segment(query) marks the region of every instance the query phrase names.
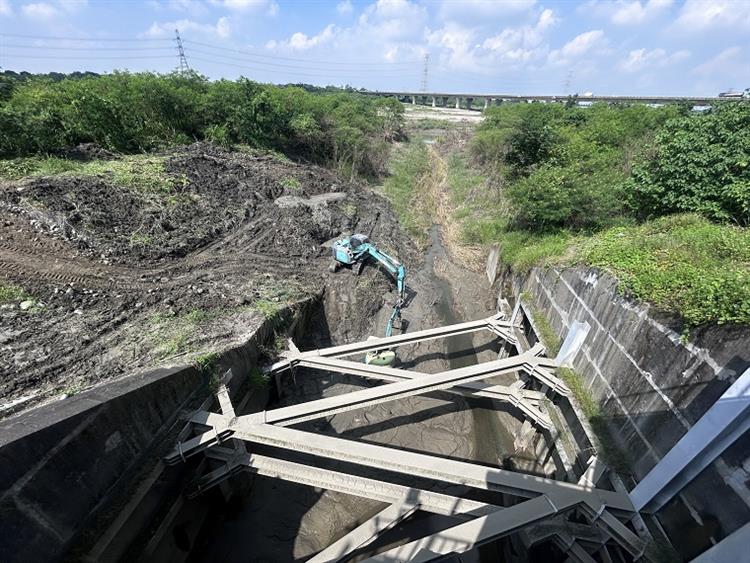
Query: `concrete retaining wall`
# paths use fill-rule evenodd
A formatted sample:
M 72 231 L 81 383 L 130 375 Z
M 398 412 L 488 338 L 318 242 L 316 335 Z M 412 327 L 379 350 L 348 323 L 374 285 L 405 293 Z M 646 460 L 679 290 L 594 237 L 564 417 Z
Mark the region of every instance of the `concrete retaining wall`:
M 108 383 L 66 399 L 42 406 L 0 423 L 0 561 L 56 561 L 71 557 L 70 553 L 84 553 L 97 538 L 97 529 L 102 530 L 115 520 L 122 505 L 137 487 L 139 478 L 159 464 L 161 458 L 174 444 L 174 438 L 182 425 L 180 414 L 186 409 L 194 409 L 210 395 L 205 377 L 190 365 L 164 369 L 159 369 Z M 246 342 L 223 353 L 219 359 L 220 370 L 232 369 L 236 379 L 230 387 L 238 388 L 258 359 L 258 345 L 270 340 L 278 323 L 289 324 L 291 314 L 284 314 L 275 321 L 265 321 L 249 333 Z
M 506 273 L 503 278 L 505 293 L 526 294 L 536 307 L 545 313 L 552 327 L 563 339 L 573 321 L 588 322 L 592 329 L 583 347 L 574 360 L 574 367 L 584 378 L 593 396 L 600 402 L 610 430 L 619 447 L 629 460 L 632 471 L 630 486 L 643 477 L 750 364 L 750 328 L 714 327 L 700 331 L 687 342 L 650 312 L 648 307 L 635 304 L 618 294 L 615 280 L 597 270 L 576 268 L 563 270 L 537 269 L 526 275 Z M 750 436 L 738 441 L 686 488 L 681 498 L 665 506 L 657 515 L 667 530 L 686 532 L 686 527 L 701 527 L 699 545 L 685 547 L 682 553 L 688 557 L 710 546 L 710 539 L 719 540 L 750 520 L 750 492 L 747 483 L 750 478 Z

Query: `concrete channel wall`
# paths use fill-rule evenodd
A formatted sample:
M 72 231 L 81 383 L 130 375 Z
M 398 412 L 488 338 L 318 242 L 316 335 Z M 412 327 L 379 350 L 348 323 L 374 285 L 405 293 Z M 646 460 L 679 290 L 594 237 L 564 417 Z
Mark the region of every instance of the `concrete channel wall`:
M 699 331 L 686 342 L 645 306 L 636 304 L 618 294 L 616 280 L 594 269 L 576 268 L 560 270 L 536 269 L 526 275 L 506 273 L 502 276 L 503 297 L 517 298 L 521 293 L 545 316 L 557 334 L 564 338 L 573 321 L 586 322 L 592 327 L 582 349 L 573 360 L 573 367 L 584 378 L 587 388 L 602 407 L 602 414 L 617 445 L 628 461 L 631 471 L 624 477 L 629 489 L 642 479 L 750 364 L 750 330 L 746 327 L 714 327 Z M 686 558 L 697 554 L 750 520 L 750 436 L 739 440 L 694 480 L 679 497 L 666 505 L 656 515 L 670 536 L 696 529 L 690 540 L 677 547 Z
M 134 497 L 145 481 L 163 489 L 139 506 L 129 508 L 134 511 L 148 509 L 148 514 L 140 514 L 140 524 L 147 526 L 149 517 L 156 515 L 180 493 L 180 475 L 176 480 L 177 488 L 164 488 L 162 456 L 174 446 L 176 436 L 184 425 L 180 415 L 197 407 L 211 395 L 206 375 L 189 365 L 150 371 L 104 384 L 66 399 L 45 405 L 0 422 L 0 561 L 119 560 L 129 546 L 120 544 L 116 556 L 109 545 L 98 546 L 98 556 L 92 559 L 90 552 L 118 519 L 122 520 L 111 539 L 123 544 L 123 529 L 134 538 L 142 530 L 133 530 L 122 513 Z M 276 330 L 293 328 L 310 307 L 306 301 L 293 313 L 289 310 L 250 329 L 245 342 L 222 353 L 217 361 L 222 372 L 230 368 L 235 377 L 229 386 L 232 391 L 240 391 L 251 368 L 257 364 L 260 346 L 273 339 Z M 185 474 L 188 469 L 182 466 L 177 470 Z M 150 491 L 139 492 L 145 498 Z

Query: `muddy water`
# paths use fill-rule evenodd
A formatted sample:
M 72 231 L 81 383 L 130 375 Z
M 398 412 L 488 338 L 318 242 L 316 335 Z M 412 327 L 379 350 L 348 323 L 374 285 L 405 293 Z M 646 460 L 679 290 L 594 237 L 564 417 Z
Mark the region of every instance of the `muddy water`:
M 437 299 L 434 307 L 442 325 L 454 324 L 464 321 L 457 316 L 454 301 L 452 284 L 435 273 L 434 266 L 436 260 L 448 260 L 447 255 L 441 240 L 439 227 L 435 224 L 430 231 L 430 245 L 426 257 L 426 264 L 430 271 L 430 275 Z M 451 369 L 459 368 L 474 365 L 478 362 L 471 334 L 462 334 L 446 339 L 448 350 L 448 361 Z
M 475 441 L 474 460 L 486 463 L 498 464 L 506 456 L 514 452 L 513 437 L 500 423 L 492 405 L 487 401 L 476 401 L 472 408 Z M 459 317 L 454 299 L 454 289 L 451 283 L 434 272 L 435 260 L 447 260 L 448 256 L 442 244 L 439 227 L 435 225 L 430 232 L 430 247 L 428 251 L 426 263 L 432 269 L 431 277 L 439 299 L 435 305 L 436 311 L 443 324 L 453 324 L 470 320 Z M 451 369 L 461 368 L 478 363 L 472 333 L 453 336 L 446 341 L 448 349 L 448 361 Z

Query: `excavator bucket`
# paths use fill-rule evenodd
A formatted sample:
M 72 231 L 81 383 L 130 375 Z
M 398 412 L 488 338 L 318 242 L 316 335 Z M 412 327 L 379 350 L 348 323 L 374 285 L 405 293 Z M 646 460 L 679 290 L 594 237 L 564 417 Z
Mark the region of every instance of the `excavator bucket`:
M 383 366 L 392 365 L 396 358 L 396 353 L 392 350 L 384 350 L 378 351 L 368 352 L 365 359 L 365 363 L 372 365 Z

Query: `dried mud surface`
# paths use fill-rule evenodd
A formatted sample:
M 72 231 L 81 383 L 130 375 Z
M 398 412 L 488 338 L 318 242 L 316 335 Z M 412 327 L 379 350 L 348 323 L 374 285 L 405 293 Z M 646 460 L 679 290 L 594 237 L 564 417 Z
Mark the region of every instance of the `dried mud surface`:
M 228 151 L 208 144 L 194 144 L 168 154 L 165 167 L 175 186 L 165 193 L 115 185 L 110 177 L 68 175 L 0 183 L 0 283 L 21 286 L 27 296 L 0 305 L 0 406 L 31 397 L 28 402 L 72 392 L 101 381 L 134 373 L 147 367 L 183 363 L 199 352 L 221 348 L 251 332 L 260 323 L 261 304 L 288 302 L 307 294 L 320 292 L 327 282 L 329 254 L 323 243 L 346 232 L 365 231 L 385 247 L 397 248 L 406 261 L 410 247 L 387 203 L 364 186 L 345 182 L 326 169 L 284 161 L 275 157 Z M 293 195 L 292 204 L 276 205 L 277 198 Z M 380 274 L 383 290 L 390 291 L 385 274 Z M 334 198 L 316 197 L 333 192 L 345 194 Z M 33 300 L 33 306 L 23 311 L 22 301 Z M 298 203 L 314 197 L 313 205 Z

